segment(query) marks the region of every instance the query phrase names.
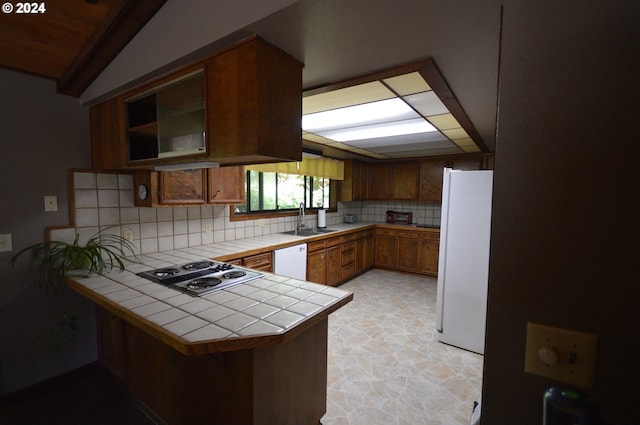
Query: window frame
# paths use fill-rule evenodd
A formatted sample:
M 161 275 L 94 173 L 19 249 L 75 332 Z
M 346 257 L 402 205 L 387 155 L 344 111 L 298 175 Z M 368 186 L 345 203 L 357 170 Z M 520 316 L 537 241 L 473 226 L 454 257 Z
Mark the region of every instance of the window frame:
M 229 205 L 229 211 L 230 221 L 241 221 L 283 217 L 294 216 L 299 215 L 298 208 L 274 210 L 264 210 L 252 212 L 235 213 L 235 206 L 239 204 Z M 329 208 L 305 207 L 305 213 L 313 215 L 320 209 L 324 209 L 328 212 L 337 212 L 337 203 L 338 181 L 333 179 L 329 179 Z M 247 177 L 250 170 L 245 170 L 245 175 L 244 190 L 246 195 L 248 192 L 248 182 Z M 305 177 L 305 205 L 307 202 L 307 180 Z M 250 201 L 245 198 L 245 204 Z M 261 179 L 263 173 L 260 171 Z M 304 176 L 307 177 L 315 177 L 313 176 Z M 263 196 L 261 191 L 260 196 Z

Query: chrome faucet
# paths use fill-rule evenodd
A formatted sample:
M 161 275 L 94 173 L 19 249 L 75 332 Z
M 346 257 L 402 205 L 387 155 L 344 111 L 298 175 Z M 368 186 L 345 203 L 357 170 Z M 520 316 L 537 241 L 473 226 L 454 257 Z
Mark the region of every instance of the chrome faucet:
M 300 202 L 299 206 L 299 210 L 298 223 L 297 230 L 300 231 L 305 227 L 305 225 L 302 221 L 302 220 L 305 216 L 305 211 L 304 202 Z

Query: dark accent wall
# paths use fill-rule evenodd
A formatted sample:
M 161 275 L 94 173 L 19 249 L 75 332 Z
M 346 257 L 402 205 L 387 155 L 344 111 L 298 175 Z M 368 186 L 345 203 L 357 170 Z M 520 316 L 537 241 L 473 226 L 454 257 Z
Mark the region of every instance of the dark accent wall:
M 0 69 L 0 233 L 12 233 L 14 252 L 0 252 L 0 394 L 9 393 L 96 360 L 95 319 L 93 305 L 62 287 L 58 294 L 46 293 L 36 285 L 36 274 L 25 259 L 11 270 L 7 264 L 12 254 L 29 245 L 44 240 L 45 227 L 69 224 L 69 199 L 67 170 L 71 168 L 90 168 L 89 111 L 74 98 L 56 94 L 54 81 Z M 74 342 L 63 342 L 58 351 L 52 351 L 49 329 L 67 311 L 79 316 L 80 333 Z M 44 195 L 58 196 L 59 212 L 44 212 Z
M 637 264 L 640 222 L 638 218 L 640 138 L 638 123 L 640 95 L 640 62 L 638 54 L 640 43 L 640 4 L 635 0 L 623 0 L 614 2 L 550 1 L 507 1 L 503 21 L 493 215 L 482 415 L 484 424 L 538 425 L 542 423 L 543 390 L 558 382 L 524 373 L 526 323 L 530 321 L 598 335 L 597 365 L 593 395 L 600 404 L 604 424 L 640 424 L 637 383 L 640 378 L 640 368 L 637 354 L 640 292 Z

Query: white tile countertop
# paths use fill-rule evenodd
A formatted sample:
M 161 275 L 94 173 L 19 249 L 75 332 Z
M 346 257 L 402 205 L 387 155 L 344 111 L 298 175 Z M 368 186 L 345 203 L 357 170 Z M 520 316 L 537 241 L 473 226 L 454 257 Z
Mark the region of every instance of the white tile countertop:
M 353 299 L 352 293 L 333 287 L 294 279 L 265 272 L 263 277 L 199 297 L 194 297 L 136 275 L 135 273 L 207 259 L 225 261 L 252 253 L 263 252 L 316 239 L 333 237 L 381 225 L 372 223 L 331 225 L 337 231 L 311 237 L 305 237 L 283 234 L 275 234 L 202 246 L 138 255 L 123 271 L 115 270 L 103 276 L 70 276 L 66 283 L 72 288 L 111 312 L 164 341 L 185 354 L 203 354 L 279 343 L 303 331 Z
M 281 342 L 301 332 L 352 300 L 354 294 L 337 288 L 263 272 L 263 277 L 238 285 L 222 289 L 200 297 L 194 297 L 136 275 L 139 272 L 201 260 L 240 254 L 244 252 L 294 244 L 310 239 L 297 236 L 278 234 L 255 238 L 141 255 L 126 265 L 126 271 L 114 270 L 102 276 L 69 276 L 67 283 L 70 287 L 108 310 L 149 333 L 161 339 L 185 354 L 201 354 L 267 345 Z M 349 225 L 338 230 L 351 230 L 366 227 L 366 225 Z M 343 232 L 337 231 L 326 235 L 339 235 Z

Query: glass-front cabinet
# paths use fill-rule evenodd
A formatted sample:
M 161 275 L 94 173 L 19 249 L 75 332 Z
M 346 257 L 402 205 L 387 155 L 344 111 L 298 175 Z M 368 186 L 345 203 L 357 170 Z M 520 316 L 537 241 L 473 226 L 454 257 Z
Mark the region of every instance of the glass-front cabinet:
M 127 125 L 128 149 L 128 161 L 150 160 L 206 153 L 204 71 L 199 70 L 155 88 L 150 92 L 145 92 L 125 101 Z

